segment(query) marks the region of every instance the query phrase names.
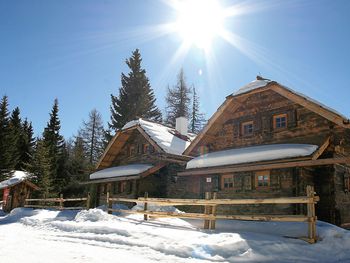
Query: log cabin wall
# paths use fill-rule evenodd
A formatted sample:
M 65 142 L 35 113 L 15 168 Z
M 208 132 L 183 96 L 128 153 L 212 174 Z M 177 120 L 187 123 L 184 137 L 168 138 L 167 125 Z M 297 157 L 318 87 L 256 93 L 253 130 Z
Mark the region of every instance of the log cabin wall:
M 323 117 L 292 101 L 270 90 L 249 95 L 223 113 L 189 155 L 197 156 L 203 153 L 257 145 L 283 143 L 300 143 L 322 145 L 329 136 L 330 145 L 321 158 L 328 158 L 344 156 L 350 156 L 350 129 L 346 129 L 337 125 Z M 265 190 L 249 189 L 244 182 L 252 182 L 253 178 L 252 173 L 244 173 L 234 174 L 234 188 L 226 191 L 220 188 L 221 178 L 226 175 L 202 176 L 200 181 L 201 197 L 206 190 L 218 191 L 218 198 L 247 198 L 305 195 L 306 185 L 314 185 L 315 189 L 321 200 L 317 206 L 317 214 L 319 219 L 338 224 L 350 223 L 350 166 L 331 165 L 313 168 L 297 168 L 289 170 L 271 171 L 271 186 Z M 268 206 L 257 208 L 245 206 L 241 209 L 237 207 L 224 212 L 262 212 L 277 213 L 291 211 L 298 213 L 305 212 L 305 207 L 300 206 L 279 207 L 275 206 L 276 210 Z M 285 114 L 287 121 L 287 127 L 278 129 L 274 128 L 274 116 Z M 242 123 L 253 122 L 253 132 L 249 135 L 244 135 L 242 129 Z M 196 179 L 187 177 L 187 181 L 197 183 Z M 209 176 L 211 183 L 205 182 Z M 220 186 L 210 186 L 215 184 Z
M 197 156 L 201 154 L 201 147 L 206 147 L 208 152 L 217 151 L 227 149 L 245 147 L 255 145 L 278 143 L 303 143 L 320 145 L 325 141 L 328 136 L 333 135 L 334 138 L 342 139 L 345 132 L 349 134 L 349 131 L 335 125 L 331 122 L 317 114 L 297 104 L 270 90 L 250 95 L 234 112 L 224 114 L 220 117 L 223 124 L 218 127 L 214 127 L 218 130 L 214 134 L 210 134 L 211 130 L 208 131 L 208 135 L 204 135 L 203 140 L 192 150 L 191 155 Z M 273 124 L 273 115 L 287 114 L 287 128 L 274 129 Z M 249 135 L 242 134 L 242 123 L 249 121 L 253 121 L 253 134 Z M 343 143 L 349 145 L 349 141 Z
M 112 166 L 125 165 L 133 163 L 142 163 L 153 164 L 157 162 L 157 160 L 152 153 L 154 153 L 157 151 L 150 144 L 139 132 L 135 130 L 122 148 L 120 152 L 113 161 Z

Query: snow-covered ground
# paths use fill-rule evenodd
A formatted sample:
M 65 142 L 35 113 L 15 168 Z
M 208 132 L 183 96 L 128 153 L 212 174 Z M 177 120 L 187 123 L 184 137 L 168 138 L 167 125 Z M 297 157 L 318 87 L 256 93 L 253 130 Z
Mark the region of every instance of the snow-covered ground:
M 306 225 L 298 223 L 249 222 L 243 221 L 217 221 L 217 230 L 213 231 L 199 229 L 203 222 L 168 218 L 144 220 L 142 215 L 117 216 L 108 214 L 99 209 L 91 209 L 87 211 L 66 211 L 34 210 L 26 208 L 14 209 L 9 215 L 0 214 L 0 260 L 7 263 L 14 262 L 58 262 L 62 263 L 67 262 L 350 262 L 350 232 L 323 222 L 318 222 L 317 227 L 321 240 L 317 244 L 311 245 L 301 240 L 289 237 L 306 235 Z

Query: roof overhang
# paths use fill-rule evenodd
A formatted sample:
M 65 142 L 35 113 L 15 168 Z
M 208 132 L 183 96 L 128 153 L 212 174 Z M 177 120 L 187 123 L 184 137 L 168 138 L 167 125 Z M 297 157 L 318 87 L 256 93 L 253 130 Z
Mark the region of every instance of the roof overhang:
M 81 182 L 80 184 L 89 184 L 104 183 L 122 181 L 133 180 L 140 179 L 156 172 L 166 165 L 166 163 L 159 163 L 155 165 L 144 165 L 144 168 L 139 166 L 143 164 L 133 164 L 122 166 L 113 167 L 98 171 L 91 175 L 100 173 L 101 174 L 105 173 L 105 177 L 91 179 L 90 181 Z M 135 165 L 139 165 L 138 169 L 135 168 Z M 114 172 L 114 177 L 113 175 Z
M 190 169 L 183 172 L 179 172 L 177 176 L 203 176 L 208 175 L 229 173 L 240 172 L 245 172 L 267 170 L 276 169 L 293 168 L 304 167 L 319 166 L 337 164 L 350 164 L 350 157 L 330 158 L 323 159 L 319 159 L 313 160 L 312 156 L 307 158 L 302 158 L 290 160 L 277 160 L 273 162 L 269 162 L 249 163 L 241 165 L 221 166 L 206 168 Z

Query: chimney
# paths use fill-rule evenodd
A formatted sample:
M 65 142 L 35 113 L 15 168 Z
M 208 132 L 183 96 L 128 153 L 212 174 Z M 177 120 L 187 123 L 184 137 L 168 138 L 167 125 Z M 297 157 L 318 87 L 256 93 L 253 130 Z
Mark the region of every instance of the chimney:
M 186 117 L 179 117 L 177 118 L 176 119 L 176 125 L 175 129 L 182 135 L 187 136 L 188 132 L 188 121 Z

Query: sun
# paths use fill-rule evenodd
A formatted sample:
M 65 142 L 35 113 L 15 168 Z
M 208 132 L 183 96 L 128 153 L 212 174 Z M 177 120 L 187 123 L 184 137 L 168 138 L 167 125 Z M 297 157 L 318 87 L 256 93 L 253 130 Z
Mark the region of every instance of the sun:
M 178 1 L 175 6 L 178 16 L 174 25 L 175 29 L 186 43 L 197 47 L 205 50 L 209 49 L 214 38 L 219 35 L 223 28 L 224 13 L 218 1 L 212 0 L 185 0 L 181 1 Z

